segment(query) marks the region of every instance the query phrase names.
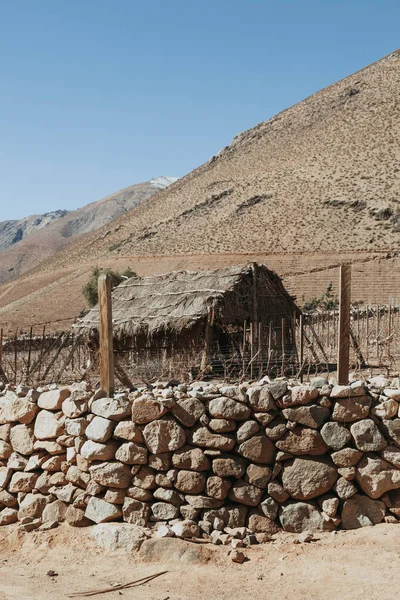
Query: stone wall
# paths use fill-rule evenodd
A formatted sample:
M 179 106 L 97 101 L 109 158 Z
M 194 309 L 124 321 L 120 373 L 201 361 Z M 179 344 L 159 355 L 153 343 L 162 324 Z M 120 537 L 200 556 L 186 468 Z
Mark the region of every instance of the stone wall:
M 85 383 L 54 389 L 4 388 L 0 397 L 0 525 L 6 525 L 18 521 L 22 529 L 49 528 L 64 520 L 76 527 L 111 521 L 121 521 L 157 530 L 159 536 L 206 537 L 218 544 L 240 527 L 242 534 L 267 538 L 281 529 L 296 533 L 356 528 L 381 522 L 396 522 L 400 516 L 400 381 L 377 377 L 365 382 L 357 381 L 348 386 L 334 385 L 320 377 L 305 385 L 285 380 L 268 380 L 236 386 L 201 382 L 190 386 L 158 384 L 153 388 L 120 393 L 110 400 L 100 392 L 90 391 Z

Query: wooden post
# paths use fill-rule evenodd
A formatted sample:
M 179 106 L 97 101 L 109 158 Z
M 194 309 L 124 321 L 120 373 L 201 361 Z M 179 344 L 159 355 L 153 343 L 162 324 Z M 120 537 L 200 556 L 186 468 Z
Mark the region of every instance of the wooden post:
M 303 331 L 304 325 L 303 320 L 304 318 L 302 313 L 300 316 L 300 326 L 299 324 L 300 332 L 299 356 L 300 368 L 300 381 L 302 384 L 303 380 L 303 371 L 304 349 L 304 342 Z
M 341 265 L 340 270 L 339 297 L 339 329 L 338 352 L 338 383 L 341 385 L 348 385 L 349 367 L 350 326 L 350 311 L 351 289 L 351 265 Z
M 205 331 L 204 348 L 200 368 L 201 373 L 206 369 L 207 365 L 207 359 L 209 351 L 210 344 L 212 337 L 212 330 L 214 318 L 214 309 L 210 309 L 207 316 Z
M 254 322 L 251 322 L 250 325 L 250 378 L 252 381 L 253 377 L 253 372 L 254 368 L 253 368 L 254 348 Z
M 32 340 L 33 332 L 33 328 L 31 325 L 30 330 L 29 341 L 28 354 L 26 370 L 26 384 L 28 381 L 30 369 L 31 358 Z
M 243 336 L 242 357 L 242 375 L 243 379 L 245 378 L 246 370 L 246 359 L 245 355 L 246 349 L 246 340 L 247 324 L 247 320 L 244 320 L 243 329 Z
M 17 370 L 18 354 L 18 350 L 17 346 L 18 340 L 18 328 L 15 333 L 14 340 L 14 385 L 18 384 L 17 383 Z
M 281 325 L 281 336 L 282 362 L 282 377 L 283 375 L 284 377 L 286 364 L 285 363 L 285 351 L 286 353 L 285 345 L 286 329 L 286 325 L 285 318 L 282 318 Z
M 98 280 L 99 314 L 99 330 L 100 352 L 100 387 L 106 393 L 109 398 L 114 394 L 114 370 L 112 316 L 111 285 L 111 277 L 107 274 L 100 276 Z

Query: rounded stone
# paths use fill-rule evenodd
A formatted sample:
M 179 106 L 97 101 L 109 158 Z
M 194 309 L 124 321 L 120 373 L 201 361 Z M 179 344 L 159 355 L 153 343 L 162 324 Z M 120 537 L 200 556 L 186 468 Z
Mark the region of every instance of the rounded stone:
M 145 442 L 149 450 L 154 454 L 158 454 L 170 451 L 175 451 L 185 445 L 186 441 L 186 436 L 185 432 L 180 425 L 170 418 L 149 423 L 144 427 L 143 434 Z
M 282 475 L 282 483 L 285 490 L 289 493 L 291 497 L 300 500 L 308 500 L 321 495 L 329 491 L 333 487 L 338 477 L 337 469 L 329 463 L 327 459 L 321 459 L 303 457 L 291 460 L 284 463 Z
M 351 432 L 342 425 L 337 422 L 332 421 L 325 424 L 322 428 L 320 433 L 325 443 L 331 448 L 336 451 L 341 450 L 348 443 L 351 438 Z

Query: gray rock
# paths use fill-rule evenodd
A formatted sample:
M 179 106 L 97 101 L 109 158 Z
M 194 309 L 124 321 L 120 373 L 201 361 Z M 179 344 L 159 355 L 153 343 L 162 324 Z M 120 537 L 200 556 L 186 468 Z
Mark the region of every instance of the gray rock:
M 138 551 L 142 544 L 147 538 L 147 537 L 142 528 L 132 525 L 128 525 L 121 523 L 103 523 L 93 527 L 90 535 L 96 541 L 96 545 L 107 551 L 112 551 L 112 552 L 121 550 L 125 552 Z
M 130 487 L 132 480 L 132 476 L 129 467 L 118 462 L 103 462 L 105 463 L 96 464 L 90 467 L 90 475 L 95 482 L 103 486 L 122 489 Z
M 92 441 L 93 440 L 87 440 L 83 445 L 80 451 L 82 457 L 89 461 L 94 461 L 96 460 L 101 461 L 112 460 L 114 457 L 118 447 L 115 442 L 111 441 L 104 444 Z
M 109 440 L 112 436 L 115 426 L 115 422 L 112 421 L 99 416 L 95 416 L 91 421 L 85 430 L 85 434 L 87 438 L 95 442 L 103 443 Z
M 143 434 L 145 442 L 149 450 L 154 454 L 158 454 L 170 451 L 175 451 L 184 446 L 186 442 L 186 436 L 185 432 L 180 425 L 173 420 L 167 418 L 162 420 L 150 422 L 144 427 Z
M 200 427 L 192 433 L 192 440 L 193 444 L 206 448 L 219 449 L 219 450 L 228 451 L 233 449 L 235 445 L 235 441 L 233 438 L 223 435 L 210 432 L 206 427 Z
M 32 422 L 36 416 L 39 410 L 37 405 L 25 398 L 21 398 L 11 391 L 7 391 L 5 395 L 1 397 L 0 408 L 0 425 L 8 423 L 19 422 L 24 424 L 28 424 Z
M 285 396 L 280 400 L 280 404 L 285 407 L 310 404 L 318 398 L 319 394 L 318 390 L 310 386 L 302 385 L 298 385 L 300 386 L 295 386 L 291 389 L 291 393 Z
M 98 524 L 107 522 L 113 520 L 118 519 L 122 514 L 120 509 L 116 505 L 109 503 L 102 499 L 97 497 L 91 496 L 87 505 L 85 513 L 86 518 Z
M 300 500 L 309 500 L 327 492 L 332 488 L 336 481 L 338 476 L 336 469 L 326 459 L 320 458 L 310 458 L 304 457 L 288 461 L 284 463 L 282 475 L 282 483 L 285 490 L 289 493 L 291 497 Z
M 351 448 L 345 448 L 336 452 L 332 453 L 331 457 L 334 463 L 339 467 L 351 467 L 356 465 L 363 455 L 361 451 Z
M 172 406 L 171 410 L 173 415 L 186 427 L 192 427 L 200 418 L 206 411 L 205 405 L 199 399 L 193 398 L 185 398 L 178 401 Z
M 253 462 L 258 463 L 271 464 L 273 463 L 276 451 L 275 447 L 271 440 L 264 435 L 257 435 L 247 440 L 239 446 L 238 453 Z
M 70 396 L 70 390 L 67 388 L 61 388 L 40 393 L 37 403 L 39 408 L 47 410 L 60 410 L 63 402 L 66 398 Z
M 210 469 L 210 461 L 201 449 L 188 446 L 184 446 L 184 447 L 177 451 L 172 455 L 172 463 L 174 467 L 181 469 L 191 470 L 198 471 L 204 471 Z
M 163 502 L 157 502 L 151 505 L 152 516 L 150 520 L 165 521 L 175 519 L 179 516 L 179 508 L 169 503 Z
M 192 520 L 184 520 L 177 523 L 175 523 L 171 528 L 176 537 L 181 538 L 186 538 L 199 537 L 200 533 L 200 529 L 196 522 Z
M 387 491 L 400 488 L 400 470 L 378 456 L 372 455 L 364 455 L 357 465 L 356 476 L 356 480 L 361 488 L 370 498 L 374 499 L 378 498 Z
M 342 477 L 339 477 L 334 486 L 334 489 L 340 499 L 345 500 L 349 499 L 357 493 L 357 489 L 351 481 L 348 481 Z
M 57 438 L 62 432 L 63 428 L 63 423 L 60 417 L 61 413 L 54 413 L 46 410 L 42 410 L 37 414 L 34 426 L 34 436 L 39 440 L 44 440 Z
M 147 448 L 134 443 L 135 442 L 126 442 L 121 445 L 116 452 L 115 459 L 125 464 L 136 465 L 147 464 L 148 455 Z
M 398 419 L 388 420 L 384 419 L 383 424 L 387 432 L 387 435 L 393 440 L 395 444 L 400 446 L 400 418 L 396 418 Z
M 348 443 L 351 438 L 351 432 L 342 425 L 336 422 L 331 421 L 325 424 L 322 428 L 320 433 L 325 443 L 331 448 L 336 451 L 340 450 Z
M 293 533 L 301 533 L 303 532 L 314 533 L 322 531 L 333 531 L 335 528 L 332 522 L 325 519 L 315 506 L 311 504 L 302 502 L 297 502 L 282 507 L 279 519 L 284 530 Z
M 301 407 L 283 409 L 282 412 L 286 419 L 311 428 L 317 429 L 330 419 L 330 410 L 321 406 L 314 405 L 312 406 L 299 406 Z
M 137 424 L 146 424 L 158 419 L 168 412 L 168 408 L 163 403 L 158 401 L 152 396 L 147 394 L 135 399 L 132 404 L 132 421 Z
M 328 447 L 321 436 L 319 432 L 313 429 L 300 427 L 297 427 L 291 431 L 286 432 L 282 438 L 274 444 L 281 451 L 296 455 L 321 455 L 327 453 Z
M 48 504 L 45 507 L 42 514 L 42 522 L 61 522 L 65 520 L 65 517 L 68 506 L 63 502 L 59 500 L 55 500 L 55 501 Z
M 260 503 L 262 495 L 262 490 L 242 480 L 237 480 L 239 481 L 234 482 L 231 489 L 229 493 L 229 497 L 233 502 L 237 502 L 249 506 L 256 506 Z
M 351 434 L 355 442 L 356 447 L 360 450 L 366 452 L 382 450 L 387 444 L 385 439 L 372 419 L 364 419 L 353 424 L 350 429 Z
M 384 503 L 380 501 L 374 500 L 362 495 L 357 494 L 350 499 L 345 501 L 343 507 L 341 516 L 342 520 L 342 527 L 346 530 L 356 529 L 362 527 L 374 525 L 383 521 L 386 510 Z
M 399 404 L 396 400 L 390 399 L 392 400 L 384 400 L 379 404 L 372 408 L 371 412 L 378 417 L 382 419 L 390 419 L 396 416 L 398 412 L 399 408 Z
M 96 415 L 115 421 L 120 421 L 131 415 L 131 403 L 126 397 L 115 397 L 113 398 L 101 398 L 93 401 L 91 405 L 91 412 Z
M 267 497 L 261 502 L 260 507 L 261 510 L 264 515 L 273 521 L 275 520 L 278 514 L 279 506 L 278 502 L 271 497 Z
M 130 421 L 122 421 L 116 424 L 114 432 L 114 438 L 139 443 L 143 442 L 144 440 L 142 432 L 138 425 Z
M 331 398 L 344 398 L 357 397 L 364 396 L 366 392 L 365 386 L 357 384 L 355 385 L 335 385 L 332 389 L 331 394 Z
M 339 399 L 335 402 L 332 416 L 332 420 L 346 423 L 355 421 L 366 418 L 368 416 L 371 404 L 371 398 L 368 396 L 360 396 L 358 397 L 354 397 Z
M 150 517 L 151 511 L 149 505 L 139 501 L 126 497 L 123 506 L 123 517 L 124 521 L 128 523 L 145 527 Z
M 286 501 L 289 497 L 289 494 L 278 481 L 271 481 L 268 485 L 268 494 L 276 501 L 281 503 Z
M 247 395 L 249 399 L 249 403 L 254 412 L 267 412 L 273 410 L 277 408 L 272 394 L 268 386 L 251 386 L 247 391 Z
M 238 444 L 242 443 L 248 439 L 256 434 L 260 430 L 260 425 L 255 421 L 248 420 L 241 425 L 238 429 L 236 433 L 236 437 Z

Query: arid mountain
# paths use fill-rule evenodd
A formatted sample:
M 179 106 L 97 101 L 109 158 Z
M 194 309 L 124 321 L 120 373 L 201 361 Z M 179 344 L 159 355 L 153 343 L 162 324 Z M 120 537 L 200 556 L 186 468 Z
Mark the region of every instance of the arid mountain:
M 285 277 L 284 284 L 300 298 L 318 295 L 331 280 L 336 281 L 338 265 L 344 261 L 354 263 L 353 282 L 354 299 L 370 302 L 387 302 L 390 297 L 399 297 L 400 259 L 396 250 L 400 245 L 400 50 L 319 92 L 272 118 L 241 134 L 209 161 L 154 197 L 45 262 L 22 281 L 29 291 L 22 293 L 17 285 L 0 289 L 0 319 L 10 319 L 14 308 L 38 316 L 38 290 L 47 291 L 54 305 L 63 297 L 63 285 L 69 289 L 68 311 L 72 314 L 83 306 L 79 287 L 86 277 L 91 265 L 120 265 L 128 263 L 140 273 L 161 272 L 171 269 L 241 263 L 252 259 L 262 261 Z M 67 316 L 65 307 L 40 313 L 43 321 Z
M 59 210 L 40 215 L 35 215 L 19 220 L 0 222 L 0 283 L 3 283 L 27 271 L 84 235 L 97 230 L 119 216 L 125 213 L 156 193 L 176 181 L 176 178 L 160 176 L 146 182 L 134 185 L 112 194 L 100 200 L 73 211 Z

